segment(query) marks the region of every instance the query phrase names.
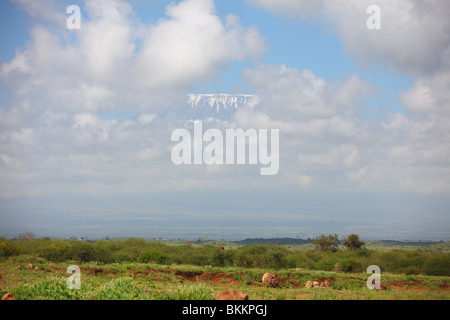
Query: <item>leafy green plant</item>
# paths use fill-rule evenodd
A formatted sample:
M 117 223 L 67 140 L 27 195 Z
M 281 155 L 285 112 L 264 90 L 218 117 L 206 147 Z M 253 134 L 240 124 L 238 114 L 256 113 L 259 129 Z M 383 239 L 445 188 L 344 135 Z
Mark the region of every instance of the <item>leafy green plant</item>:
M 213 300 L 214 298 L 213 287 L 209 284 L 196 283 L 191 285 L 182 285 L 172 286 L 167 290 L 152 298 L 154 299 L 161 300 Z
M 435 256 L 430 259 L 425 266 L 425 270 L 426 274 L 436 276 L 449 276 L 450 274 L 450 255 L 446 254 L 447 255 L 440 254 L 439 256 Z
M 172 260 L 167 254 L 159 251 L 153 250 L 149 250 L 140 254 L 137 260 L 138 262 L 145 263 L 153 262 L 159 264 L 169 264 L 173 261 Z
M 357 261 L 353 259 L 344 259 L 339 262 L 339 267 L 341 271 L 348 272 L 361 272 L 362 270 L 362 266 L 361 262 Z
M 1 239 L 0 237 L 0 258 L 5 258 L 10 256 L 17 255 L 19 254 L 19 250 L 17 248 L 11 241 L 5 239 Z

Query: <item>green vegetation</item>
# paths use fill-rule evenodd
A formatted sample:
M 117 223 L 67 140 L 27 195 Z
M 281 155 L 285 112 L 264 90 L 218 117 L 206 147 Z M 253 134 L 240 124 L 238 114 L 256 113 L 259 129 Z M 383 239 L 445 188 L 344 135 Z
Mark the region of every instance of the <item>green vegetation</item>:
M 276 272 L 280 282 L 279 288 L 270 288 L 262 286 L 261 277 L 269 269 L 230 267 L 207 267 L 187 265 L 165 265 L 131 262 L 103 264 L 88 262 L 79 264 L 81 271 L 81 289 L 68 289 L 66 268 L 74 262 L 70 261 L 56 263 L 29 255 L 14 256 L 14 265 L 6 261 L 0 262 L 3 278 L 0 282 L 0 295 L 8 292 L 13 293 L 16 300 L 189 300 L 212 300 L 220 292 L 230 288 L 242 291 L 249 295 L 250 300 L 269 300 L 302 299 L 319 300 L 339 299 L 390 300 L 398 299 L 449 300 L 449 278 L 440 276 L 402 275 L 383 273 L 381 278 L 382 290 L 370 290 L 366 288 L 367 272 L 350 272 L 320 271 L 300 269 L 283 269 Z M 329 289 L 320 289 L 304 288 L 308 280 L 315 281 L 327 281 L 331 284 Z M 39 270 L 28 270 L 24 267 L 32 260 Z M 19 270 L 13 269 L 18 265 L 23 267 Z
M 333 299 L 384 299 L 402 299 L 449 300 L 450 264 L 449 243 L 360 242 L 358 235 L 350 235 L 340 243 L 336 235 L 324 236 L 306 240 L 296 239 L 247 239 L 247 244 L 219 241 L 209 239 L 160 241 L 135 238 L 125 239 L 106 239 L 95 241 L 84 239 L 37 239 L 31 234 L 24 234 L 16 239 L 0 238 L 0 295 L 11 292 L 16 300 L 211 300 L 221 291 L 232 288 L 243 291 L 252 299 L 271 299 L 275 300 L 296 299 L 326 300 Z M 366 287 L 367 269 L 371 265 L 380 266 L 382 290 L 370 290 Z M 81 271 L 81 289 L 68 289 L 67 284 L 68 275 L 67 268 L 71 265 L 78 265 Z M 276 273 L 280 286 L 276 288 L 263 287 L 261 279 L 265 272 Z M 328 289 L 304 288 L 307 281 L 326 281 L 331 285 Z M 34 267 L 28 267 L 31 261 Z
M 342 241 L 345 247 L 346 247 L 349 249 L 361 249 L 365 244 L 364 242 L 360 241 L 359 236 L 356 234 L 350 234 Z
M 316 238 L 313 243 L 316 247 L 316 249 L 323 251 L 329 251 L 334 252 L 338 251 L 338 247 L 339 241 L 338 237 L 335 233 L 334 237 L 333 235 L 324 236 L 326 235 L 320 235 L 322 236 Z
M 156 241 L 132 238 L 118 241 L 112 240 L 86 241 L 70 240 L 32 239 L 24 240 L 8 240 L 0 237 L 0 262 L 15 256 L 30 255 L 54 262 L 73 261 L 77 263 L 96 262 L 102 264 L 133 262 L 146 263 L 153 263 L 161 265 L 186 265 L 220 267 L 261 268 L 273 270 L 280 270 L 292 268 L 301 268 L 311 270 L 336 271 L 343 272 L 364 272 L 369 265 L 378 265 L 383 272 L 412 275 L 450 276 L 450 255 L 447 251 L 437 250 L 428 250 L 424 247 L 413 250 L 398 249 L 382 250 L 369 249 L 368 244 L 364 247 L 352 244 L 347 249 L 337 250 L 335 236 L 324 237 L 318 237 L 317 249 L 294 249 L 287 246 L 262 244 L 254 245 L 226 246 L 227 250 L 220 250 L 209 244 L 190 243 L 171 245 Z

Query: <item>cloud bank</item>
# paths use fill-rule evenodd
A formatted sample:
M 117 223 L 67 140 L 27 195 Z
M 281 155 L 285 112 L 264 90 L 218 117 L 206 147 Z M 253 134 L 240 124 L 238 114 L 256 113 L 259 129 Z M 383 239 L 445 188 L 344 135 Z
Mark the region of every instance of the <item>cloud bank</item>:
M 240 110 L 230 122 L 218 121 L 209 124 L 223 130 L 230 127 L 280 129 L 280 170 L 278 175 L 262 182 L 256 168 L 245 166 L 174 166 L 170 160 L 170 137 L 172 130 L 190 125 L 175 115 L 160 117 L 160 112 L 174 107 L 195 82 L 212 80 L 232 61 L 257 59 L 265 50 L 264 39 L 255 27 L 243 28 L 236 16 L 230 15 L 223 21 L 215 13 L 213 0 L 185 0 L 167 7 L 164 17 L 150 25 L 137 20 L 129 1 L 100 1 L 86 2 L 87 17 L 77 33 L 66 30 L 65 23 L 46 13 L 58 11 L 52 1 L 41 2 L 48 10 L 33 10 L 33 14 L 52 24 L 37 24 L 31 31 L 32 38 L 27 47 L 1 66 L 1 79 L 11 96 L 11 103 L 1 108 L 0 153 L 0 174 L 2 181 L 10 182 L 1 186 L 0 196 L 8 197 L 21 195 L 143 193 L 157 190 L 275 188 L 326 190 L 402 190 L 427 193 L 448 193 L 450 180 L 450 137 L 448 129 L 450 75 L 448 71 L 450 41 L 448 20 L 444 15 L 450 5 L 441 1 L 405 1 L 393 4 L 389 1 L 375 1 L 382 9 L 382 28 L 379 33 L 371 33 L 365 26 L 367 1 L 249 1 L 272 11 L 306 19 L 324 17 L 333 25 L 346 50 L 361 64 L 382 63 L 414 78 L 415 82 L 409 90 L 398 94 L 406 113 L 380 113 L 376 119 L 366 119 L 369 108 L 364 101 L 377 96 L 377 88 L 355 75 L 341 82 L 328 81 L 315 75 L 313 70 L 299 70 L 282 65 L 264 65 L 243 71 L 243 78 L 256 94 L 252 104 Z M 134 108 L 138 111 L 132 116 L 122 118 L 115 116 Z M 29 1 L 16 1 L 25 8 Z

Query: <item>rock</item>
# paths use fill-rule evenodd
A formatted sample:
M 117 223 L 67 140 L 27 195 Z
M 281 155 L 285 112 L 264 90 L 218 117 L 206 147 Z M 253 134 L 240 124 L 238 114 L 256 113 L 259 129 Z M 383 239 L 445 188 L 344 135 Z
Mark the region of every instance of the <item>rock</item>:
M 325 279 L 324 283 L 322 283 L 315 281 L 308 281 L 305 286 L 305 288 L 325 288 L 325 289 L 329 287 L 330 286 L 328 282 Z
M 262 278 L 262 281 L 263 285 L 267 285 L 275 288 L 276 287 L 279 285 L 279 281 L 277 276 L 275 274 L 265 273 Z
M 243 292 L 238 290 L 234 290 L 230 289 L 219 293 L 215 298 L 215 300 L 248 300 L 248 295 Z

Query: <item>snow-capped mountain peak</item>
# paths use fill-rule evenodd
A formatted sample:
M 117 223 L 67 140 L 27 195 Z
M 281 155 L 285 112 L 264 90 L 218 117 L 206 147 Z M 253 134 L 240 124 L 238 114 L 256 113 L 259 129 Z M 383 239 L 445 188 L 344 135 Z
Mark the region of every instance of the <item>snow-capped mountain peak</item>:
M 210 118 L 227 119 L 232 116 L 239 107 L 246 105 L 253 96 L 252 95 L 238 94 L 189 94 L 187 97 L 187 101 L 183 108 L 183 114 L 187 117 L 192 119 L 194 118 L 199 119 Z

